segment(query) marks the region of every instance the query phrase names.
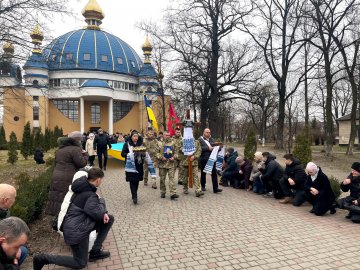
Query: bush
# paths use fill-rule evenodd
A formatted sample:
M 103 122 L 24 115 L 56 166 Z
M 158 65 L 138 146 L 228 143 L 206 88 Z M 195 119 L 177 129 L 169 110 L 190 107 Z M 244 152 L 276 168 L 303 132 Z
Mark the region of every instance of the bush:
M 7 144 L 6 138 L 6 134 L 5 130 L 3 126 L 1 126 L 0 129 L 0 146 Z
M 247 134 L 245 145 L 244 154 L 245 158 L 252 160 L 253 160 L 255 152 L 256 152 L 257 148 L 257 143 L 254 131 L 252 128 L 250 128 Z
M 8 145 L 6 144 L 2 144 L 4 145 L 0 145 L 0 150 L 8 150 Z
M 339 197 L 341 193 L 341 190 L 339 181 L 336 177 L 332 176 L 330 176 L 329 179 L 331 187 L 335 196 L 336 201 Z
M 13 132 L 11 132 L 9 144 L 8 142 L 8 158 L 7 162 L 13 164 L 18 160 L 18 154 L 17 150 L 18 146 L 16 134 Z
M 11 215 L 16 216 L 22 219 L 27 223 L 29 223 L 37 219 L 41 214 L 45 203 L 48 197 L 48 193 L 51 179 L 51 176 L 53 172 L 53 167 L 49 167 L 46 171 L 37 178 L 31 179 L 28 175 L 24 173 L 20 174 L 17 178 L 17 187 L 18 185 L 16 202 L 15 203 L 11 210 Z
M 311 139 L 309 134 L 309 130 L 306 126 L 303 131 L 299 134 L 296 136 L 295 143 L 293 150 L 293 156 L 298 159 L 304 167 L 312 160 Z
M 21 153 L 26 160 L 27 160 L 28 156 L 31 156 L 33 153 L 33 136 L 31 133 L 30 122 L 28 121 L 24 127 L 22 144 L 21 149 Z

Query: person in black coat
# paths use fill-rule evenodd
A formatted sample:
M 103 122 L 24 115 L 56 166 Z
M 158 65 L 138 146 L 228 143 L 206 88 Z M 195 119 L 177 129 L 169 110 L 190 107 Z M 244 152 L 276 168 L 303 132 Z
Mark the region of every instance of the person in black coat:
M 108 157 L 107 147 L 109 147 L 110 150 L 111 148 L 111 143 L 109 138 L 107 134 L 104 133 L 102 129 L 99 129 L 98 131 L 98 135 L 95 137 L 93 145 L 94 150 L 97 152 L 98 160 L 100 169 L 102 169 L 106 170 L 107 161 Z M 104 162 L 102 162 L 102 158 L 104 155 Z
M 215 145 L 215 140 L 211 137 L 211 133 L 210 129 L 206 128 L 205 130 L 204 128 L 203 136 L 200 137 L 199 140 L 202 152 L 200 157 L 199 160 L 199 165 L 201 172 L 201 179 L 200 179 L 202 191 L 206 191 L 206 173 L 203 171 L 205 167 L 213 149 Z M 218 182 L 216 168 L 216 162 L 214 162 L 214 163 L 211 175 L 212 182 L 213 188 L 213 192 L 216 193 L 223 192 L 221 191 L 223 190 L 218 188 Z
M 110 252 L 101 250 L 104 241 L 114 221 L 113 215 L 108 215 L 104 199 L 99 197 L 96 192 L 103 180 L 104 174 L 102 170 L 98 168 L 91 168 L 88 173 L 88 177 L 84 176 L 75 180 L 72 184 L 71 188 L 74 193 L 70 205 L 66 214 L 61 228 L 64 234 L 64 240 L 71 248 L 73 256 L 69 256 L 45 254 L 39 254 L 34 256 L 33 261 L 33 270 L 41 270 L 45 264 L 53 264 L 74 269 L 80 269 L 86 267 L 88 261 L 94 261 L 110 257 Z M 89 246 L 89 235 L 95 228 L 98 233 L 90 253 L 88 252 Z
M 40 148 L 36 148 L 34 154 L 34 159 L 36 162 L 36 164 L 44 164 L 45 162 L 43 158 L 44 156 L 43 152 Z
M 234 186 L 234 182 L 235 176 L 238 172 L 238 167 L 235 161 L 238 155 L 234 148 L 228 148 L 226 151 L 225 158 L 224 156 L 225 164 L 226 164 L 222 174 L 222 185 L 225 186 L 225 187 L 229 185 L 229 181 L 231 186 Z
M 143 167 L 145 160 L 145 153 L 134 153 L 135 167 L 138 173 L 134 172 L 126 172 L 125 171 L 126 181 L 130 183 L 130 188 L 132 196 L 133 203 L 137 205 L 137 192 L 139 184 L 139 182 L 143 180 L 144 171 Z M 143 146 L 143 139 L 136 130 L 133 130 L 130 136 L 127 141 L 124 145 L 121 154 L 125 159 L 125 165 L 127 160 L 127 156 L 129 153 L 131 148 L 142 146 Z
M 349 214 L 345 217 L 351 219 L 355 223 L 360 223 L 360 162 L 354 162 L 351 167 L 351 173 L 346 179 L 342 181 L 341 186 L 341 190 L 345 192 L 350 191 L 350 195 L 344 198 L 338 200 L 339 208 L 349 210 Z
M 308 174 L 305 184 L 305 188 L 302 192 L 302 198 L 299 202 L 297 206 L 300 206 L 303 202 L 307 201 L 311 203 L 314 207 L 309 211 L 317 216 L 321 216 L 330 210 L 330 214 L 336 213 L 334 206 L 335 197 L 330 184 L 328 178 L 316 164 L 312 162 L 309 162 L 306 167 L 306 170 Z
M 268 152 L 263 152 L 262 154 L 265 167 L 266 168 L 261 170 L 261 180 L 267 193 L 263 196 L 268 197 L 272 197 L 279 198 L 283 197 L 279 182 L 283 176 L 284 172 L 284 170 L 281 166 L 277 161 L 275 161 L 276 157 Z
M 283 177 L 280 181 L 280 185 L 285 198 L 279 201 L 281 203 L 287 203 L 291 201 L 293 196 L 294 198 L 292 204 L 296 207 L 301 201 L 302 191 L 303 191 L 306 179 L 306 174 L 304 169 L 300 161 L 295 159 L 292 154 L 286 154 L 284 155 L 286 167 L 285 168 L 285 172 Z M 294 195 L 293 193 L 294 190 Z

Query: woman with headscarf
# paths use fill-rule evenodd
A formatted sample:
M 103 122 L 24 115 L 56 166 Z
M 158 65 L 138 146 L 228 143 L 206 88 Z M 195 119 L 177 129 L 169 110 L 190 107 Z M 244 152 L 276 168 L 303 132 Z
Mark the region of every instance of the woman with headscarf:
M 328 178 L 316 164 L 312 162 L 309 162 L 306 167 L 306 170 L 308 174 L 305 185 L 305 189 L 303 193 L 303 203 L 305 200 L 311 203 L 313 207 L 310 212 L 318 216 L 322 216 L 328 211 L 330 210 L 330 214 L 334 214 L 336 211 L 334 205 L 335 197 L 330 184 Z
M 78 131 L 74 131 L 69 134 L 68 137 L 63 137 L 58 139 L 59 147 L 55 154 L 55 166 L 51 180 L 48 202 L 46 208 L 45 213 L 49 215 L 56 216 L 59 214 L 62 202 L 68 190 L 69 185 L 71 185 L 74 174 L 81 168 L 85 167 L 87 165 L 88 157 L 88 153 L 84 150 L 83 150 L 81 145 L 82 133 Z
M 95 136 L 94 133 L 90 133 L 89 136 L 89 137 L 86 142 L 85 149 L 89 156 L 89 164 L 90 166 L 94 166 L 94 162 L 96 154 L 96 152 L 93 147 L 94 141 Z
M 133 130 L 130 135 L 127 141 L 124 145 L 121 154 L 125 159 L 125 164 L 127 164 L 129 158 L 133 158 L 135 166 L 131 172 L 125 168 L 126 181 L 129 182 L 133 203 L 137 205 L 137 194 L 139 182 L 143 180 L 143 176 L 144 172 L 143 167 L 145 160 L 145 152 L 133 152 L 134 148 L 137 147 L 143 146 L 143 139 L 136 130 Z

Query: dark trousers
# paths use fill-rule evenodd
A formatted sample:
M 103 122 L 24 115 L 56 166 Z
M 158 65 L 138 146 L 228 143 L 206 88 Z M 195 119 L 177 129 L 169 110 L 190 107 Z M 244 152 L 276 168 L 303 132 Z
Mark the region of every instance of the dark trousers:
M 297 185 L 290 185 L 288 179 L 289 178 L 283 177 L 279 182 L 279 184 L 281 188 L 283 195 L 287 197 L 293 196 L 296 197 L 302 196 L 302 192 L 299 191 L 303 191 L 303 189 L 301 186 Z M 292 190 L 296 191 L 294 192 L 294 194 Z
M 283 197 L 283 193 L 281 188 L 280 185 L 280 180 L 276 179 L 265 179 L 261 178 L 264 188 L 266 192 L 271 192 L 271 190 L 274 194 L 275 198 L 279 198 Z
M 70 268 L 75 269 L 80 269 L 85 268 L 88 262 L 88 258 L 89 256 L 88 252 L 89 244 L 89 237 L 86 237 L 78 244 L 70 246 L 73 254 L 73 256 L 50 255 L 50 254 L 44 255 L 46 256 L 47 264 L 53 264 Z M 111 215 L 109 215 L 110 221 L 106 224 L 104 224 L 103 221 L 97 223 L 95 227 L 98 233 L 92 249 L 92 251 L 100 251 L 103 243 L 106 238 L 108 233 L 112 226 L 114 222 L 114 217 Z
M 131 195 L 132 195 L 132 199 L 137 199 L 137 193 L 139 185 L 139 181 L 129 181 L 130 185 Z
M 297 205 L 295 205 L 293 200 L 293 205 L 298 206 L 299 206 L 306 201 L 308 201 L 313 207 L 313 211 L 315 215 L 320 216 L 324 215 L 327 211 L 334 209 L 333 204 L 333 202 L 331 202 L 326 198 L 326 194 L 319 193 L 318 195 L 314 195 L 309 192 L 311 191 L 306 191 L 302 190 L 297 193 L 299 193 L 297 199 Z
M 207 161 L 208 160 L 200 160 L 201 178 L 201 187 L 204 188 L 205 188 L 206 184 L 206 173 L 203 172 L 204 169 L 206 165 Z M 212 169 L 211 177 L 213 186 L 213 191 L 217 191 L 218 189 L 218 184 L 217 173 L 215 167 L 215 163 Z
M 103 169 L 103 166 L 106 170 L 107 161 L 108 157 L 107 149 L 98 149 L 97 152 L 99 165 L 100 169 Z M 102 163 L 102 156 L 104 156 L 104 163 Z
M 94 165 L 95 155 L 91 156 L 90 155 L 88 161 L 90 166 L 93 166 Z

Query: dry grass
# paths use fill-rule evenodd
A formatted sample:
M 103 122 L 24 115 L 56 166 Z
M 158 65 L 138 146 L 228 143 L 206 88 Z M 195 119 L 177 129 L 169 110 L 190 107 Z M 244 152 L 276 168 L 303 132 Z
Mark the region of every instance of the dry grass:
M 46 168 L 45 164 L 41 164 L 39 165 L 34 161 L 33 156 L 29 156 L 27 160 L 25 160 L 18 150 L 18 161 L 14 165 L 7 163 L 8 155 L 6 150 L 0 150 L 0 183 L 6 183 L 14 185 L 17 183 L 15 179 L 18 175 L 22 173 L 26 173 L 33 177 L 37 176 L 44 172 Z M 44 154 L 44 160 L 50 157 L 54 157 L 55 149 L 53 149 L 48 152 Z

